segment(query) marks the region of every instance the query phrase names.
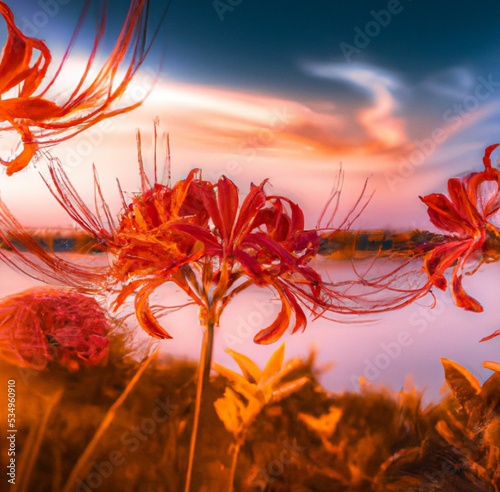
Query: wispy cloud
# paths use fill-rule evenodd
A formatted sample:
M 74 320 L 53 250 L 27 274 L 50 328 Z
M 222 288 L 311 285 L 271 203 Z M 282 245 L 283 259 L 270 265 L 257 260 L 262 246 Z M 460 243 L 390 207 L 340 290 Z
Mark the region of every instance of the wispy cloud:
M 163 125 L 180 146 L 196 146 L 198 151 L 213 152 L 224 155 L 236 154 L 249 149 L 262 155 L 275 154 L 279 152 L 282 157 L 303 155 L 309 158 L 319 155 L 344 153 L 357 147 L 356 139 L 347 137 L 344 132 L 345 120 L 338 114 L 331 112 L 331 103 L 323 112 L 318 104 L 313 110 L 307 103 L 268 95 L 168 81 L 162 81 L 157 84 L 139 112 L 134 112 L 135 120 L 134 125 L 140 127 L 150 127 L 152 118 L 159 116 Z M 123 138 L 120 132 L 130 131 L 128 118 L 123 118 L 123 128 L 118 120 L 114 122 L 117 127 L 115 138 Z
M 304 70 L 313 76 L 343 82 L 363 92 L 368 103 L 356 111 L 354 117 L 368 138 L 378 143 L 382 149 L 391 149 L 404 144 L 407 139 L 405 128 L 405 121 L 396 114 L 400 107 L 397 97 L 397 92 L 401 87 L 401 83 L 395 75 L 376 67 L 365 64 L 323 63 L 308 63 L 303 65 Z
M 422 86 L 430 93 L 439 96 L 455 99 L 463 99 L 472 90 L 476 81 L 473 72 L 469 69 L 463 66 L 452 66 L 430 74 L 423 79 Z
M 371 182 L 385 187 L 384 172 L 404 177 L 400 186 L 402 196 L 408 193 L 404 186 L 427 191 L 416 182 L 429 176 L 424 171 L 442 169 L 442 183 L 450 173 L 450 166 L 457 172 L 461 161 L 465 168 L 478 159 L 464 155 L 464 141 L 477 153 L 498 134 L 498 96 L 496 92 L 497 76 L 487 98 L 469 107 L 475 92 L 475 84 L 465 97 L 447 100 L 442 113 L 430 115 L 412 112 L 406 104 L 416 93 L 427 104 L 437 96 L 419 82 L 412 88 L 391 71 L 365 64 L 315 64 L 303 66 L 311 76 L 332 81 L 332 96 L 329 100 L 312 93 L 306 93 L 294 100 L 265 93 L 199 85 L 160 79 L 153 86 L 154 74 L 138 74 L 125 97 L 139 99 L 151 90 L 142 107 L 130 113 L 107 121 L 52 149 L 71 175 L 77 179 L 80 186 L 88 185 L 92 196 L 92 173 L 82 170 L 95 162 L 98 168 L 101 181 L 115 191 L 115 178 L 119 177 L 124 189 L 134 190 L 137 182 L 137 163 L 134 136 L 137 127 L 143 132 L 143 146 L 147 160 L 153 119 L 160 117 L 161 129 L 170 134 L 177 178 L 190 167 L 202 167 L 210 180 L 224 174 L 240 178 L 243 184 L 249 180 L 278 177 L 274 182 L 294 184 L 307 182 L 309 187 L 322 185 L 325 178 L 341 162 L 346 170 L 357 174 L 360 180 L 372 175 Z M 468 86 L 468 73 L 458 70 L 451 73 L 427 77 L 430 84 L 445 91 L 449 80 L 450 94 Z M 12 194 L 9 200 L 22 202 L 27 176 L 21 182 L 12 178 L 4 194 Z M 415 160 L 412 153 L 423 150 L 425 155 Z M 119 194 L 110 192 L 110 199 L 119 202 Z M 72 87 L 70 72 L 67 81 L 60 85 Z M 347 99 L 341 85 L 354 95 Z M 6 140 L 3 146 L 5 153 L 11 147 Z M 470 108 L 458 111 L 458 104 Z M 37 171 L 30 166 L 29 174 Z M 375 200 L 370 209 L 375 210 Z

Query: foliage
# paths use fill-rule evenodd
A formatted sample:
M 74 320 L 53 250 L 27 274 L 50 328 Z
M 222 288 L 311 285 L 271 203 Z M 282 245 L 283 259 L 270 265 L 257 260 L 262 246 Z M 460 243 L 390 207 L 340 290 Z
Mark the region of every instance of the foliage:
M 284 343 L 271 356 L 264 370 L 260 370 L 252 360 L 242 354 L 228 350 L 243 372 L 243 376 L 218 364 L 214 364 L 214 369 L 220 374 L 226 378 L 229 384 L 225 391 L 224 396 L 215 402 L 215 407 L 218 415 L 224 424 L 227 430 L 233 434 L 236 440 L 240 440 L 248 427 L 257 417 L 266 405 L 277 402 L 298 390 L 310 380 L 305 376 L 290 380 L 289 375 L 303 364 L 300 358 L 293 359 L 284 366 Z
M 235 442 L 232 451 L 233 455 L 229 478 L 228 490 L 232 490 L 240 448 L 244 444 L 249 428 L 267 405 L 278 402 L 301 389 L 309 381 L 309 377 L 303 376 L 294 378 L 290 376 L 304 364 L 300 358 L 295 358 L 284 365 L 284 343 L 271 356 L 264 369 L 260 370 L 252 360 L 242 354 L 228 350 L 241 369 L 243 376 L 218 364 L 214 364 L 217 372 L 226 378 L 229 384 L 226 388 L 223 397 L 216 400 L 214 404 L 217 414 L 228 431 L 234 436 Z
M 398 394 L 362 383 L 359 392 L 328 393 L 318 382 L 313 355 L 306 360 L 285 363 L 280 348 L 264 370 L 259 370 L 251 360 L 234 352 L 244 375 L 221 370 L 234 380 L 234 389 L 257 391 L 268 395 L 266 404 L 246 422 L 246 436 L 240 450 L 235 476 L 235 491 L 409 491 L 414 490 L 495 492 L 500 485 L 499 468 L 500 429 L 498 412 L 500 389 L 500 373 L 495 373 L 482 386 L 471 373 L 454 362 L 443 360 L 446 380 L 452 392 L 441 401 L 423 408 L 420 393 L 410 386 Z M 153 361 L 145 370 L 95 448 L 78 483 L 101 483 L 98 490 L 131 492 L 135 490 L 177 492 L 183 484 L 192 424 L 192 408 L 195 391 L 195 364 L 167 359 Z M 40 396 L 32 391 L 33 385 L 50 376 L 52 388 L 63 387 L 63 394 L 50 415 L 30 481 L 41 491 L 59 491 L 113 403 L 123 391 L 139 364 L 131 359 L 120 360 L 123 349 L 112 347 L 107 365 L 83 368 L 77 373 L 55 367 L 48 373 L 31 373 L 30 379 L 18 377 L 19 426 L 18 447 L 20 456 L 26 450 L 25 444 L 42 417 Z M 201 436 L 199 454 L 201 465 L 192 478 L 196 490 L 225 490 L 239 420 L 228 419 L 229 409 L 221 410 L 227 403 L 225 376 L 212 379 L 201 407 L 204 426 L 210 430 Z M 19 369 L 4 363 L 1 371 L 6 374 L 16 374 Z M 289 382 L 295 390 L 282 393 L 274 391 Z M 113 465 L 109 465 L 111 458 L 123 457 Z M 224 423 L 217 417 L 216 408 L 223 417 Z M 296 380 L 308 383 L 295 385 Z

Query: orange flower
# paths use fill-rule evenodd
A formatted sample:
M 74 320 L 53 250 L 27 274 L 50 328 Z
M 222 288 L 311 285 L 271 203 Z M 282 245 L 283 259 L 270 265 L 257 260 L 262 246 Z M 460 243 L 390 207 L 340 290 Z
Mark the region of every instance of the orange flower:
M 500 144 L 495 144 L 486 148 L 483 161 L 485 167 L 484 171 L 471 173 L 461 179 L 453 178 L 448 181 L 449 198 L 441 194 L 431 194 L 420 199 L 428 206 L 428 212 L 431 222 L 437 227 L 453 235 L 446 236 L 444 241 L 425 256 L 424 267 L 433 285 L 443 290 L 448 286 L 444 273 L 448 268 L 453 267 L 451 292 L 457 305 L 471 311 L 482 312 L 482 307 L 478 301 L 467 294 L 461 284 L 466 265 L 471 261 L 476 261 L 477 265 L 472 272 L 485 262 L 499 260 L 500 230 L 496 222 L 500 208 L 500 171 L 491 165 L 491 154 Z
M 103 361 L 107 355 L 109 343 L 107 336 L 110 329 L 110 325 L 104 313 L 94 299 L 70 290 L 39 287 L 4 298 L 0 301 L 0 357 L 14 364 L 39 370 L 46 369 L 49 363 L 54 362 L 71 370 L 75 370 L 82 366 L 93 366 Z
M 113 104 L 124 94 L 128 84 L 143 62 L 151 45 L 144 42 L 146 36 L 148 0 L 132 0 L 128 13 L 114 49 L 93 80 L 88 82 L 89 73 L 94 67 L 95 57 L 101 41 L 105 26 L 105 15 L 101 18 L 96 34 L 93 47 L 80 81 L 66 100 L 57 103 L 47 98 L 47 92 L 55 83 L 76 39 L 77 29 L 54 77 L 42 88 L 42 84 L 51 62 L 51 52 L 43 41 L 24 35 L 15 24 L 14 17 L 8 6 L 0 0 L 0 14 L 7 24 L 7 37 L 0 63 L 0 122 L 6 123 L 0 131 L 17 131 L 22 147 L 20 152 L 9 160 L 0 160 L 7 168 L 7 174 L 11 175 L 25 168 L 40 148 L 50 146 L 70 138 L 109 117 L 129 111 L 139 106 L 142 99 L 122 108 L 112 108 Z M 131 55 L 121 80 L 118 73 L 123 67 L 126 55 Z M 13 97 L 8 92 L 12 90 L 17 91 Z

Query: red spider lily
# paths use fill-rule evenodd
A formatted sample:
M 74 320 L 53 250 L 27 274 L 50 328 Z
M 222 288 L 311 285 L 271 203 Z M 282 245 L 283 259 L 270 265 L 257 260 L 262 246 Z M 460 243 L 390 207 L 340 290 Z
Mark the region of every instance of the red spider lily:
M 294 333 L 307 325 L 303 306 L 318 317 L 330 312 L 341 314 L 357 314 L 371 312 L 349 290 L 356 282 L 328 283 L 308 264 L 321 248 L 319 230 L 304 230 L 304 216 L 299 206 L 285 197 L 265 194 L 266 180 L 259 185 L 251 185 L 250 192 L 240 205 L 237 186 L 225 176 L 213 183 L 202 179 L 200 171 L 195 169 L 184 179 L 172 186 L 148 181 L 140 154 L 140 139 L 138 139 L 140 172 L 142 190 L 127 202 L 122 192 L 123 209 L 116 222 L 113 218 L 95 177 L 96 213 L 92 212 L 78 194 L 60 165 L 54 160 L 49 168 L 50 178 L 45 181 L 53 195 L 66 212 L 109 253 L 110 266 L 85 269 L 44 250 L 18 223 L 4 204 L 0 203 L 0 237 L 12 251 L 14 256 L 0 251 L 0 255 L 16 267 L 42 280 L 53 280 L 97 294 L 107 290 L 117 294 L 114 304 L 116 309 L 133 295 L 137 319 L 144 330 L 155 338 L 171 338 L 157 320 L 159 309 L 149 306 L 150 295 L 161 285 L 171 282 L 184 291 L 200 309 L 199 319 L 204 328 L 191 441 L 185 490 L 189 490 L 193 466 L 203 389 L 209 379 L 215 329 L 223 311 L 233 297 L 253 285 L 270 288 L 280 299 L 281 309 L 275 320 L 267 327 L 257 333 L 254 339 L 257 343 L 273 343 L 291 326 Z M 375 294 L 392 286 L 386 276 L 376 280 Z M 389 302 L 376 300 L 372 310 L 389 310 Z M 408 291 L 393 289 L 399 300 L 408 298 Z M 29 253 L 22 252 L 15 244 L 21 244 Z
M 202 200 L 214 226 L 208 233 L 198 224 L 178 224 L 175 229 L 187 232 L 202 242 L 211 252 L 212 257 L 217 259 L 216 268 L 206 274 L 203 288 L 206 292 L 211 282 L 215 285 L 208 305 L 217 306 L 214 312 L 214 320 L 217 325 L 222 311 L 234 294 L 253 284 L 271 287 L 279 296 L 282 306 L 279 315 L 271 325 L 258 333 L 254 339 L 257 343 L 272 343 L 281 336 L 294 320 L 292 333 L 305 328 L 306 318 L 298 300 L 307 304 L 310 309 L 318 314 L 327 309 L 342 311 L 342 305 L 335 306 L 333 292 L 326 289 L 320 275 L 307 264 L 317 252 L 319 245 L 319 236 L 316 230 L 305 232 L 303 212 L 296 204 L 282 196 L 267 196 L 264 190 L 265 180 L 258 186 L 252 184 L 250 192 L 239 207 L 238 188 L 229 179 L 222 177 L 215 186 L 201 188 Z
M 47 368 L 48 364 L 54 362 L 70 370 L 75 370 L 83 366 L 93 366 L 103 362 L 108 352 L 109 342 L 107 336 L 110 329 L 110 325 L 104 313 L 94 299 L 67 289 L 39 287 L 4 298 L 0 301 L 0 357 L 14 364 L 39 370 Z
M 500 209 L 500 171 L 491 165 L 491 154 L 500 144 L 495 144 L 486 148 L 483 161 L 485 167 L 484 171 L 471 173 L 461 179 L 453 178 L 448 181 L 449 198 L 441 194 L 431 194 L 420 199 L 428 206 L 428 212 L 431 222 L 437 227 L 453 235 L 445 237 L 445 241 L 428 253 L 425 258 L 424 267 L 433 285 L 443 290 L 448 286 L 444 273 L 448 268 L 453 267 L 451 292 L 457 306 L 480 313 L 482 308 L 478 301 L 467 294 L 461 284 L 466 265 L 472 260 L 476 260 L 478 264 L 474 271 L 484 262 L 499 260 L 500 230 L 493 222 Z
M 141 325 L 150 335 L 160 338 L 171 338 L 158 322 L 149 301 L 151 294 L 162 284 L 172 282 L 182 289 L 200 309 L 200 320 L 217 325 L 224 309 L 234 296 L 252 285 L 271 288 L 281 300 L 281 310 L 274 322 L 255 336 L 256 343 L 273 343 L 291 326 L 293 332 L 306 328 L 306 318 L 303 305 L 319 317 L 326 311 L 349 314 L 363 312 L 356 304 L 355 296 L 348 296 L 346 284 L 328 285 L 308 263 L 318 252 L 320 238 L 317 230 L 304 231 L 304 216 L 299 206 L 282 196 L 268 196 L 264 189 L 266 182 L 251 186 L 250 192 L 240 205 L 236 184 L 223 176 L 216 184 L 203 180 L 198 170 L 191 171 L 187 178 L 172 186 L 149 182 L 140 159 L 141 192 L 133 196 L 128 204 L 122 193 L 123 210 L 116 222 L 110 214 L 96 177 L 96 190 L 99 204 L 94 214 L 82 200 L 59 164 L 54 161 L 50 167 L 50 178 L 46 182 L 54 196 L 73 219 L 99 242 L 113 260 L 109 266 L 84 267 L 46 251 L 21 227 L 4 204 L 0 204 L 1 238 L 15 254 L 0 252 L 5 261 L 39 279 L 60 283 L 88 292 L 114 291 L 117 295 L 114 304 L 117 309 L 133 294 L 137 317 Z M 19 243 L 30 253 L 19 251 Z
M 139 106 L 142 100 L 121 108 L 112 108 L 113 104 L 123 95 L 131 79 L 142 64 L 151 45 L 145 43 L 149 0 L 132 0 L 126 19 L 114 49 L 93 80 L 86 82 L 93 67 L 105 28 L 105 14 L 101 18 L 96 34 L 91 54 L 78 84 L 64 102 L 54 102 L 47 98 L 47 92 L 55 83 L 76 40 L 77 29 L 53 78 L 42 88 L 42 84 L 52 59 L 50 51 L 43 41 L 24 35 L 15 23 L 13 14 L 5 2 L 0 2 L 0 14 L 7 24 L 7 38 L 0 62 L 0 111 L 0 122 L 8 123 L 0 131 L 17 131 L 23 148 L 18 155 L 7 161 L 0 160 L 7 167 L 6 174 L 11 175 L 25 168 L 40 148 L 50 146 L 70 138 L 109 117 L 129 111 Z M 129 66 L 124 67 L 124 60 L 130 54 Z M 125 72 L 121 79 L 118 72 L 125 67 Z M 15 89 L 16 93 L 12 98 L 7 92 Z M 90 5 L 87 1 L 82 17 Z

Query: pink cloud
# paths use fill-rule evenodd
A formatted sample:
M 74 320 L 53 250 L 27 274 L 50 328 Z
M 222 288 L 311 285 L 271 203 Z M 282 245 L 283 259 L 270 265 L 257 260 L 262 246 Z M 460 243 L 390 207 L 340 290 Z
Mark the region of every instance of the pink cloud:
M 364 143 L 370 151 L 377 149 L 381 151 L 397 148 L 404 144 L 408 138 L 406 132 L 404 119 L 395 115 L 400 107 L 396 94 L 401 85 L 397 77 L 376 67 L 358 64 L 340 64 L 306 64 L 306 70 L 314 76 L 334 80 L 341 81 L 354 88 L 363 91 L 368 102 L 355 112 L 353 118 L 358 125 L 358 132 L 365 134 L 366 138 Z

